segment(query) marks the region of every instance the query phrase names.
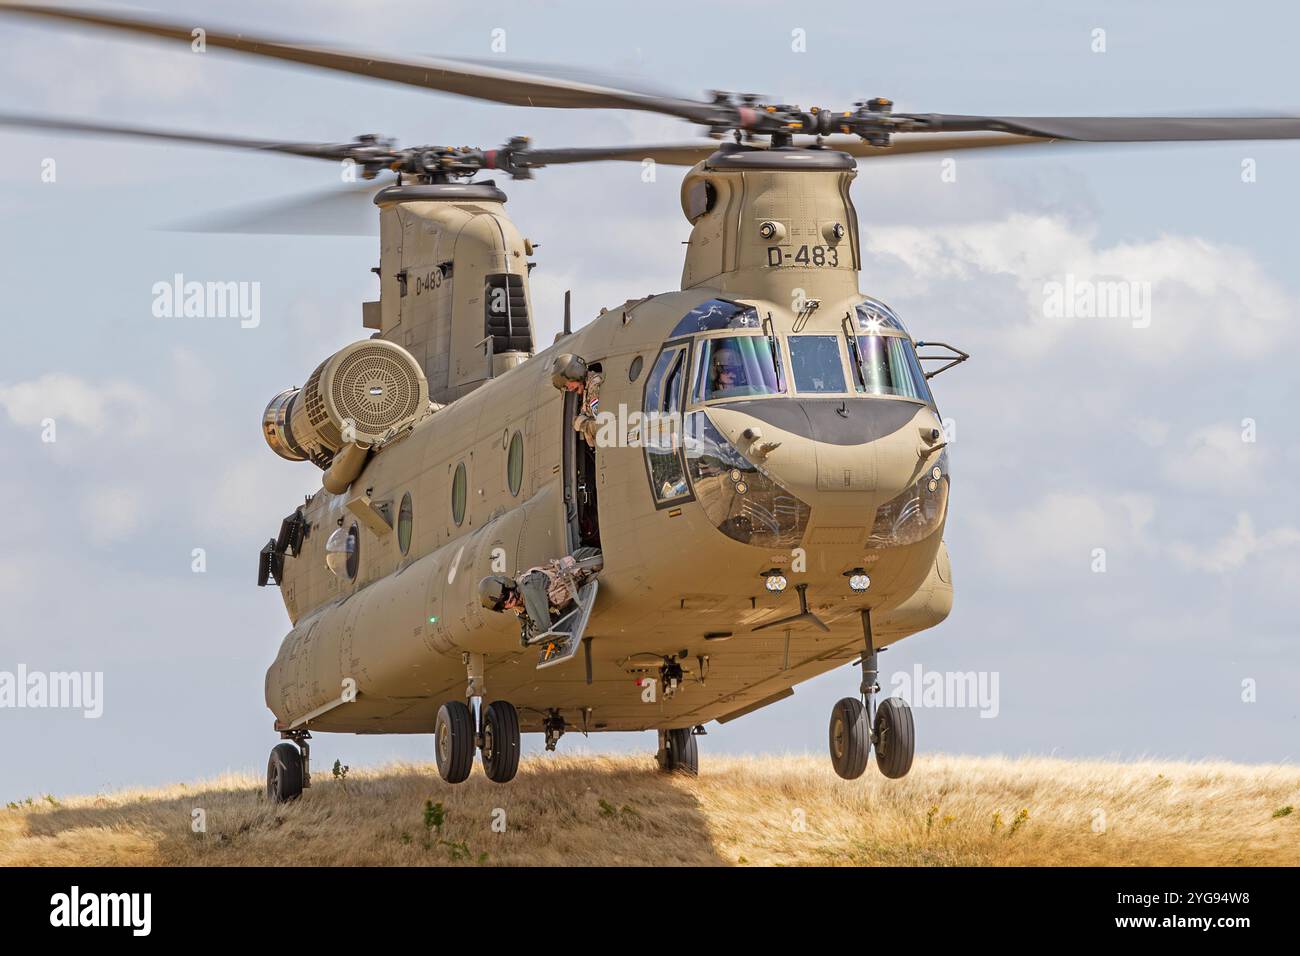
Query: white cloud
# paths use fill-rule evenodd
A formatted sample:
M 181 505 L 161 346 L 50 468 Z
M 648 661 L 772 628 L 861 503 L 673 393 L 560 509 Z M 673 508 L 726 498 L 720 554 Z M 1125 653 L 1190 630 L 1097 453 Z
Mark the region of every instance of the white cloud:
M 198 528 L 213 532 L 228 541 L 260 545 L 278 530 L 280 520 L 302 502 L 303 495 L 320 488 L 320 471 L 308 463 L 288 463 L 278 458 L 266 447 L 223 466 L 210 490 L 201 494 L 195 524 Z
M 86 535 L 92 543 L 102 546 L 112 544 L 129 537 L 139 530 L 145 513 L 143 496 L 138 490 L 124 486 L 94 487 L 86 493 L 82 499 L 80 511 Z
M 1146 445 L 1154 448 L 1163 446 L 1168 439 L 1171 428 L 1168 422 L 1138 416 L 1128 420 L 1129 430 Z
M 1296 548 L 1300 543 L 1300 530 L 1287 526 L 1274 528 L 1262 534 L 1256 532 L 1253 520 L 1248 513 L 1238 513 L 1236 526 L 1222 538 L 1207 547 L 1200 548 L 1180 543 L 1171 544 L 1170 552 L 1180 563 L 1191 569 L 1221 574 L 1238 569 L 1254 558 Z
M 1162 466 L 1164 476 L 1169 481 L 1185 487 L 1221 492 L 1230 495 L 1239 494 L 1258 487 L 1269 475 L 1272 453 L 1266 446 L 1242 441 L 1241 429 L 1230 426 L 1214 425 L 1200 428 L 1188 435 L 1181 447 L 1171 450 Z
M 191 52 L 189 45 L 175 41 L 131 42 L 105 32 L 74 34 L 45 27 L 34 26 L 15 29 L 3 57 L 11 87 L 20 86 L 27 91 L 23 102 L 33 110 L 40 108 L 63 115 L 98 116 L 119 102 L 140 98 L 152 103 L 193 103 L 205 91 L 211 100 L 209 57 Z M 76 70 L 93 70 L 93 80 L 77 77 Z M 19 36 L 30 38 L 36 42 L 19 43 Z M 72 81 L 69 75 L 69 64 L 75 64 Z
M 1220 574 L 1236 571 L 1260 556 L 1284 557 L 1300 549 L 1300 529 L 1282 525 L 1258 534 L 1249 513 L 1240 512 L 1233 530 L 1205 546 L 1177 540 L 1162 540 L 1153 533 L 1154 500 L 1141 495 L 1123 494 L 1104 497 L 1052 492 L 1012 513 L 977 512 L 970 517 L 983 544 L 986 559 L 1000 571 L 1026 578 L 1053 571 L 1073 568 L 1081 574 L 1090 571 L 1094 548 L 1106 549 L 1108 569 L 1114 569 L 1118 562 L 1132 563 L 1136 555 L 1145 560 L 1171 559 L 1184 569 Z
M 0 383 L 0 405 L 15 424 L 22 426 L 40 426 L 46 418 L 53 418 L 57 425 L 66 421 L 97 434 L 111 432 L 121 435 L 135 436 L 141 432 L 146 415 L 151 405 L 148 394 L 137 386 L 123 382 L 110 382 L 96 385 L 73 375 L 61 373 L 48 373 L 34 380 L 9 384 Z
M 1059 346 L 1105 345 L 1107 361 L 1120 356 L 1151 365 L 1166 365 L 1179 360 L 1211 362 L 1260 358 L 1295 336 L 1296 302 L 1243 250 L 1195 237 L 1167 235 L 1148 240 L 1102 245 L 1095 226 L 1074 224 L 1059 216 L 1015 214 L 1001 220 L 949 226 L 940 231 L 909 226 L 871 229 L 864 243 L 869 256 L 892 256 L 913 273 L 919 289 L 930 292 L 939 283 L 1001 277 L 1021 301 L 1019 322 L 1003 345 L 1031 358 Z M 1068 275 L 1077 283 L 1126 281 L 1150 285 L 1150 327 L 1136 329 L 1131 318 L 1048 318 L 1044 313 L 1045 285 L 1065 281 Z
M 1151 500 L 1142 495 L 1126 494 L 1103 497 L 1076 493 L 1050 493 L 1022 509 L 1009 513 L 971 512 L 967 519 L 977 527 L 977 538 L 983 542 L 987 559 L 1002 571 L 1019 575 L 1033 575 L 1055 568 L 1074 568 L 1081 574 L 1090 573 L 1094 548 L 1106 548 L 1109 564 L 1117 553 L 1149 553 L 1153 547 L 1146 532 L 1155 512 Z

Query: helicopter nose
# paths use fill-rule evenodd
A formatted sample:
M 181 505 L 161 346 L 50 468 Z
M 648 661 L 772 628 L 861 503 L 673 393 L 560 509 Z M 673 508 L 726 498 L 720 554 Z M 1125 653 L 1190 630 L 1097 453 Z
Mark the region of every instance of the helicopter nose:
M 938 440 L 939 420 L 928 405 L 889 398 L 828 399 L 773 399 L 715 405 L 709 411 L 716 425 L 739 450 L 790 491 L 825 515 L 830 511 L 861 515 L 863 509 L 873 508 L 896 496 L 913 482 L 942 445 Z

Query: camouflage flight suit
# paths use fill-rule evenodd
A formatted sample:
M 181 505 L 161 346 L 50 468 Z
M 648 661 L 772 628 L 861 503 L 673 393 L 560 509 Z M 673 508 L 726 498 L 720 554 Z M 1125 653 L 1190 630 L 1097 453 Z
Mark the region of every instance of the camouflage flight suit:
M 524 621 L 526 638 L 532 632 L 541 633 L 549 629 L 555 614 L 572 600 L 570 592 L 554 562 L 549 561 L 547 565 L 531 568 L 520 574 L 516 580 L 523 603 L 516 611 Z
M 526 645 L 531 638 L 550 629 L 552 623 L 576 598 L 576 590 L 592 572 L 577 568 L 577 562 L 599 553 L 595 548 L 580 548 L 574 555 L 548 561 L 545 565 L 530 568 L 517 576 L 517 585 L 523 601 L 523 606 L 514 609 L 521 620 L 521 642 Z
M 572 426 L 584 437 L 590 447 L 595 448 L 598 429 L 597 418 L 599 411 L 599 395 L 603 380 L 603 374 L 591 370 L 587 375 L 582 391 L 582 404 Z

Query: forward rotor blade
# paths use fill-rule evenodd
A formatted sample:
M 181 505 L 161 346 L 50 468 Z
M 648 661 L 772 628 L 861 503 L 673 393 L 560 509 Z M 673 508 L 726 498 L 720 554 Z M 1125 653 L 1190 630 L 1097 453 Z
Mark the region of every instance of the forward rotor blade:
M 913 120 L 919 125 L 909 132 L 992 131 L 1036 137 L 1087 142 L 1168 142 L 1199 141 L 1300 139 L 1300 117 L 1281 116 L 1191 117 L 1001 117 L 934 114 L 893 114 L 893 119 Z
M 832 136 L 824 138 L 821 145 L 860 158 L 883 158 L 902 155 L 975 149 L 984 149 L 1011 146 L 1051 144 L 1052 140 L 1038 137 L 1000 133 L 909 134 L 901 133 L 893 136 L 890 146 L 885 147 L 875 146 L 854 136 Z
M 204 37 L 206 45 L 480 99 L 525 107 L 628 109 L 661 113 L 701 123 L 711 123 L 718 112 L 712 104 L 577 80 L 535 75 L 468 61 L 445 59 L 402 59 L 384 55 L 327 48 L 237 34 L 206 30 Z M 192 43 L 194 26 L 162 22 L 149 17 L 127 17 L 90 10 L 22 4 L 0 3 L 0 11 L 101 27 Z
M 29 131 L 49 131 L 79 135 L 124 137 L 218 147 L 275 152 L 312 158 L 339 159 L 347 158 L 358 148 L 358 144 L 331 144 L 280 142 L 249 138 L 213 135 L 84 121 L 49 118 L 18 114 L 0 113 L 0 127 Z
M 883 158 L 908 154 L 1027 145 L 1041 145 L 1052 141 L 1043 138 L 996 133 L 984 134 L 957 133 L 952 135 L 936 134 L 897 134 L 889 147 L 874 146 L 854 136 L 830 136 L 822 139 L 821 146 L 861 158 Z M 675 166 L 692 166 L 706 159 L 726 143 L 706 140 L 692 143 L 611 147 L 528 149 L 522 157 L 528 167 L 604 161 L 640 161 L 651 159 L 660 164 Z

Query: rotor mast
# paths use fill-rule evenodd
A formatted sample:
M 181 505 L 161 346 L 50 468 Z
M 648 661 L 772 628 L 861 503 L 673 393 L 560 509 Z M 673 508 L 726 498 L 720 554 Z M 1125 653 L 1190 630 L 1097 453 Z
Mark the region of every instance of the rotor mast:
M 857 173 L 853 158 L 836 150 L 803 148 L 755 149 L 729 144 L 692 169 L 682 181 L 682 209 L 693 226 L 682 274 L 682 289 L 705 285 L 730 293 L 780 302 L 790 301 L 814 285 L 820 296 L 849 297 L 858 293 L 859 250 L 857 216 L 850 197 L 850 186 Z

